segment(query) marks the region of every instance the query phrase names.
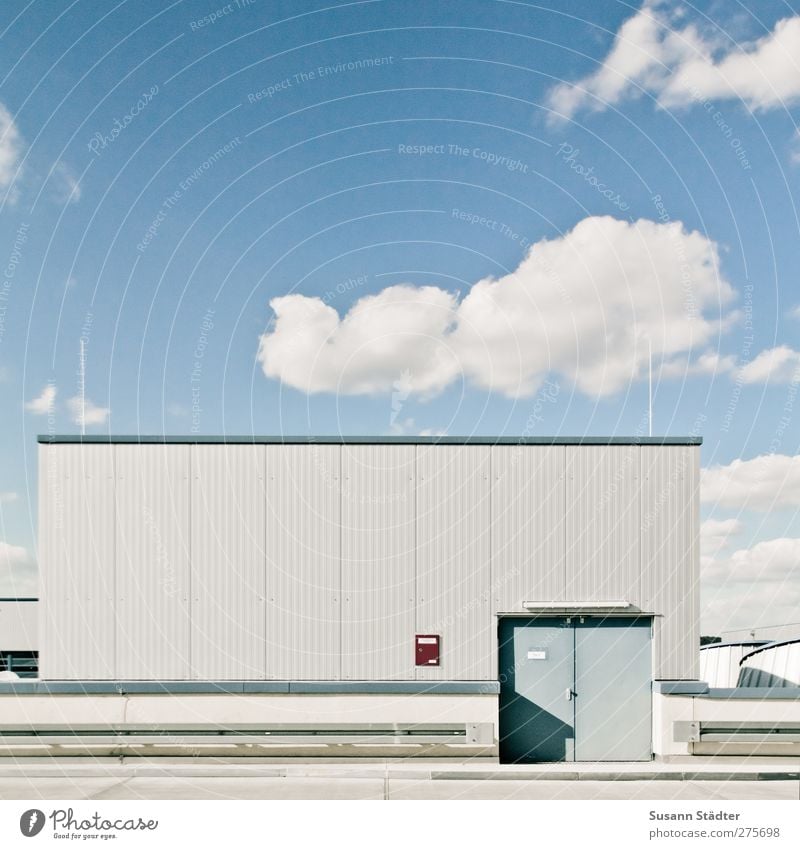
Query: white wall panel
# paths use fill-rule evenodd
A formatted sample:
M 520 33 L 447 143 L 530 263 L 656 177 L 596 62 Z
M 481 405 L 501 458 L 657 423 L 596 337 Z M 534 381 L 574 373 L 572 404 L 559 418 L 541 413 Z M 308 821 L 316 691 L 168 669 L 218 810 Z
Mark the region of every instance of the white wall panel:
M 191 665 L 193 678 L 201 679 L 258 679 L 265 677 L 265 522 L 266 500 L 264 477 L 265 448 L 259 445 L 193 445 L 191 449 L 192 488 L 191 500 Z
M 417 667 L 417 679 L 481 680 L 489 677 L 496 646 L 494 623 L 490 606 L 490 511 L 489 507 L 490 449 L 484 446 L 418 445 L 417 453 L 417 634 L 440 634 L 442 659 L 440 667 Z
M 182 679 L 190 677 L 189 612 L 190 583 L 189 564 L 190 534 L 190 445 L 149 445 L 145 447 L 121 444 L 116 446 L 117 562 L 116 600 L 117 614 L 116 676 L 123 679 L 157 678 Z
M 114 677 L 115 614 L 114 601 L 114 514 L 113 445 L 43 445 L 39 449 L 39 471 L 40 537 L 39 558 L 42 612 L 42 636 L 40 673 L 41 677 L 101 679 Z
M 565 596 L 566 567 L 565 558 L 565 446 L 504 446 L 492 447 L 491 542 L 491 585 L 494 610 L 500 612 L 519 611 L 523 601 L 562 600 Z
M 640 531 L 639 446 L 632 445 L 606 446 L 566 446 L 566 599 L 570 601 L 585 600 L 627 600 L 637 604 L 640 599 Z
M 699 449 L 686 446 L 641 446 L 642 493 L 642 605 L 660 614 L 654 621 L 656 659 L 655 678 L 697 678 L 699 662 L 699 554 L 697 546 L 699 530 Z
M 40 446 L 40 566 L 42 586 L 41 670 L 46 678 L 110 678 L 431 679 L 482 680 L 496 676 L 496 612 L 523 612 L 522 601 L 627 599 L 655 615 L 655 674 L 664 679 L 696 676 L 698 603 L 697 499 L 699 448 L 686 446 L 317 444 L 290 445 L 64 444 Z M 441 667 L 413 667 L 413 636 L 421 632 L 442 636 Z
M 342 678 L 354 680 L 414 679 L 415 528 L 415 447 L 411 445 L 344 445 L 342 453 Z
M 340 678 L 340 593 L 341 583 L 340 542 L 340 445 L 266 445 L 266 483 L 267 655 L 266 678 L 271 679 L 309 679 L 334 680 Z

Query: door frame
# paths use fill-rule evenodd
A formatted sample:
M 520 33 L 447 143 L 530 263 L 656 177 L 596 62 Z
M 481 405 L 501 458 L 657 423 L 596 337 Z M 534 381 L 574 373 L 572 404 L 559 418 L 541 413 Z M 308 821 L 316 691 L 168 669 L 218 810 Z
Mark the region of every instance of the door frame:
M 498 697 L 498 739 L 502 734 L 501 718 L 502 709 L 503 683 L 500 679 L 500 667 L 501 633 L 504 623 L 515 620 L 525 620 L 532 625 L 539 619 L 544 626 L 546 620 L 560 620 L 567 624 L 572 623 L 573 633 L 577 624 L 584 624 L 585 620 L 603 620 L 614 619 L 646 620 L 650 627 L 650 743 L 649 748 L 651 762 L 653 758 L 653 712 L 652 685 L 654 678 L 656 656 L 655 635 L 655 614 L 642 611 L 615 611 L 581 610 L 549 610 L 518 612 L 500 612 L 496 614 L 497 623 L 496 632 L 497 641 L 498 679 L 500 690 Z M 562 763 L 579 762 L 575 760 L 576 740 L 573 740 L 572 752 L 573 756 L 571 760 L 557 761 Z M 644 763 L 648 761 L 606 761 L 625 763 Z M 573 687 L 575 682 L 576 673 L 573 667 Z M 577 737 L 577 727 L 573 726 L 573 731 Z

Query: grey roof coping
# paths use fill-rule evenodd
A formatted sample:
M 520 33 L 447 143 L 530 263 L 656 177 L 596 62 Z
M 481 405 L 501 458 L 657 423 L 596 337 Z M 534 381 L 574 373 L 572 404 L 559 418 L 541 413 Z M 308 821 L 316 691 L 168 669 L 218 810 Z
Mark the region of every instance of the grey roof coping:
M 293 435 L 173 435 L 167 434 L 119 435 L 39 434 L 36 440 L 41 444 L 284 444 L 290 445 L 307 444 L 333 445 L 396 444 L 431 445 L 653 445 L 657 446 L 680 445 L 702 445 L 702 436 L 665 436 L 653 437 L 631 436 L 518 436 L 395 436 L 367 435 L 361 436 L 331 435 L 325 436 Z

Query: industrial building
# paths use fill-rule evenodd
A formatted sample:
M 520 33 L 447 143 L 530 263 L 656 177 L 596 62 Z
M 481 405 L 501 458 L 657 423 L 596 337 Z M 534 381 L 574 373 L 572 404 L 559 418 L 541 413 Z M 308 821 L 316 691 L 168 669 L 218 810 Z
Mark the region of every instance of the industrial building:
M 40 675 L 54 693 L 79 685 L 81 692 L 204 692 L 261 694 L 257 716 L 292 721 L 293 730 L 318 724 L 427 727 L 464 721 L 472 742 L 508 761 L 651 759 L 653 752 L 653 682 L 698 679 L 698 438 L 259 438 L 47 436 L 39 438 L 40 495 L 39 540 L 41 599 Z
M 800 688 L 800 637 L 768 643 L 753 649 L 741 658 L 738 682 L 738 687 Z
M 699 676 L 700 680 L 706 682 L 710 688 L 732 688 L 738 685 L 741 659 L 754 649 L 767 644 L 769 640 L 747 640 L 741 641 L 708 644 L 700 648 L 700 657 Z

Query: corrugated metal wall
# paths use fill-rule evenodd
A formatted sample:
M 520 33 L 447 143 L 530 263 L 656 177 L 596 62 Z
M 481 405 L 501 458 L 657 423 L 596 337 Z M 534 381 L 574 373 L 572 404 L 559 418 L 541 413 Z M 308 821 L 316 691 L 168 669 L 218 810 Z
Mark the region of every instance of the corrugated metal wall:
M 738 679 L 735 686 L 746 687 L 800 688 L 800 640 L 795 639 L 772 644 L 759 651 L 753 651 L 742 659 Z
M 697 678 L 699 667 L 699 513 L 699 448 L 687 446 L 671 446 L 667 448 L 643 446 L 639 449 L 641 460 L 641 569 L 642 583 L 641 606 L 662 615 L 655 620 L 656 664 L 658 677 L 666 679 Z
M 448 661 L 437 667 L 416 667 L 417 679 L 483 680 L 490 678 L 491 654 L 485 648 L 496 641 L 489 597 L 490 573 L 490 448 L 483 446 L 417 446 L 417 602 L 416 633 L 440 635 L 442 652 Z
M 193 677 L 201 679 L 264 679 L 266 666 L 266 611 L 265 524 L 266 517 L 265 454 L 259 445 L 193 445 L 191 449 L 192 484 L 191 489 L 191 670 Z
M 338 446 L 312 445 L 265 446 L 267 487 L 266 508 L 267 652 L 266 677 L 270 679 L 333 680 L 340 678 L 341 654 L 341 450 Z
M 415 448 L 410 445 L 344 445 L 342 449 L 342 587 L 342 658 L 341 677 L 346 680 L 409 679 L 414 677 L 413 650 L 409 648 L 409 634 L 415 634 L 415 541 L 416 489 Z
M 113 446 L 101 445 L 89 450 L 77 445 L 42 445 L 39 454 L 39 502 L 40 544 L 39 548 L 42 627 L 40 653 L 40 676 L 54 678 L 110 678 L 115 676 L 115 645 L 118 628 L 115 611 L 115 531 Z
M 702 648 L 699 653 L 699 679 L 705 682 L 712 688 L 732 688 L 737 686 L 740 672 L 740 663 L 743 657 L 761 643 L 748 642 L 724 644 L 711 644 Z
M 116 539 L 116 676 L 127 679 L 188 677 L 190 654 L 190 445 L 153 445 L 151 450 L 143 451 L 134 445 L 116 445 L 115 449 Z
M 335 445 L 310 443 L 295 445 L 46 445 L 40 445 L 40 552 L 43 602 L 42 675 L 49 678 L 108 678 L 358 680 L 382 679 L 487 680 L 496 676 L 496 613 L 522 612 L 523 601 L 626 599 L 654 614 L 656 678 L 694 678 L 697 672 L 698 606 L 697 498 L 699 450 L 696 446 L 606 445 Z M 441 635 L 442 666 L 414 667 L 414 633 Z

